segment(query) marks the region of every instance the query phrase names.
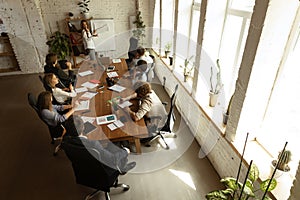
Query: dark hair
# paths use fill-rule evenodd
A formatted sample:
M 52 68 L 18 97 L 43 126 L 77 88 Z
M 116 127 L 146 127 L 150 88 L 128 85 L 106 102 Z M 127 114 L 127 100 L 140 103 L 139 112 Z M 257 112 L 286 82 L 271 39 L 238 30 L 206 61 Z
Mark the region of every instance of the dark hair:
M 145 48 L 141 47 L 138 47 L 137 49 L 137 53 L 141 56 L 145 54 Z
M 40 93 L 38 97 L 37 106 L 39 110 L 40 111 L 44 109 L 52 110 L 52 103 L 51 101 L 52 93 L 48 91 L 44 91 Z
M 52 65 L 50 66 L 54 65 L 57 60 L 57 55 L 54 53 L 50 53 L 46 55 L 46 61 L 45 61 L 47 65 Z
M 81 25 L 81 29 L 83 29 L 83 24 L 84 22 L 87 23 L 88 26 L 88 24 L 87 20 L 83 20 L 85 19 L 81 20 L 80 25 Z
M 52 88 L 51 83 L 52 79 L 54 75 L 53 73 L 49 73 L 45 74 L 45 76 L 43 78 L 43 83 L 44 85 Z
M 73 122 L 76 130 L 74 130 L 74 133 L 71 134 L 80 135 L 82 132 L 83 134 L 84 127 L 84 123 L 81 117 L 80 117 L 76 115 L 74 116 L 73 117 Z
M 146 71 L 148 66 L 147 67 L 147 62 L 144 60 L 139 60 L 137 63 L 138 68 L 142 71 L 145 72 Z
M 148 94 L 151 93 L 151 85 L 147 82 L 139 81 L 135 83 L 134 86 L 135 91 L 140 97 L 144 97 Z

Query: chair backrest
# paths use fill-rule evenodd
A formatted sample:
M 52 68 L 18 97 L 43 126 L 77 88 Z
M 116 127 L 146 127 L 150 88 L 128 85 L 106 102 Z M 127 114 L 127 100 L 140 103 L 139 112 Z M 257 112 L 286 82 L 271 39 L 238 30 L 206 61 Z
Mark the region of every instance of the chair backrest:
M 168 113 L 167 119 L 165 125 L 159 130 L 162 131 L 170 132 L 172 131 L 170 126 L 171 118 L 173 114 L 173 108 L 175 104 L 176 99 L 176 95 L 178 88 L 178 83 L 175 87 L 174 91 L 170 99 L 170 109 Z
M 55 127 L 53 127 L 47 124 L 47 122 L 43 119 L 37 106 L 37 100 L 34 94 L 30 93 L 28 93 L 27 96 L 29 105 L 34 109 L 38 116 L 47 126 L 49 130 L 50 135 L 53 142 L 53 139 L 61 136 L 62 131 L 63 127 L 59 126 Z
M 100 154 L 96 149 L 89 147 L 68 142 L 64 139 L 61 145 L 67 156 L 71 162 L 76 179 L 77 184 L 78 183 L 95 189 L 99 189 L 106 192 L 110 192 L 110 187 L 112 187 L 116 181 L 119 175 L 119 171 L 111 168 L 99 162 Z
M 154 71 L 155 63 L 149 63 L 150 66 L 148 71 L 147 72 L 147 80 L 148 82 L 152 82 L 152 80 L 154 77 Z

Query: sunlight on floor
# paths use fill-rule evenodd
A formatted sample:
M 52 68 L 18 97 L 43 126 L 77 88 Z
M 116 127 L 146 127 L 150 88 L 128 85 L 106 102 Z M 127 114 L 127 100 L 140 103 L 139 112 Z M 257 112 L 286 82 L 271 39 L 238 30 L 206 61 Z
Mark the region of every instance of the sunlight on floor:
M 191 176 L 190 173 L 185 172 L 171 169 L 168 170 L 171 172 L 186 184 L 193 189 L 196 190 L 196 188 L 193 181 Z

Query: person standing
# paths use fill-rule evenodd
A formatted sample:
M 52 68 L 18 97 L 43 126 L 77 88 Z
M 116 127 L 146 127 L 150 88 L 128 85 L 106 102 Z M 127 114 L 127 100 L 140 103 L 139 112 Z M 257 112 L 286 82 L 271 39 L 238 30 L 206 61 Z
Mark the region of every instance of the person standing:
M 86 54 L 88 54 L 90 58 L 90 60 L 96 60 L 95 44 L 93 40 L 93 37 L 99 36 L 98 35 L 96 32 L 96 30 L 94 30 L 93 35 L 89 29 L 87 20 L 81 20 L 82 35 L 84 48 L 86 52 Z

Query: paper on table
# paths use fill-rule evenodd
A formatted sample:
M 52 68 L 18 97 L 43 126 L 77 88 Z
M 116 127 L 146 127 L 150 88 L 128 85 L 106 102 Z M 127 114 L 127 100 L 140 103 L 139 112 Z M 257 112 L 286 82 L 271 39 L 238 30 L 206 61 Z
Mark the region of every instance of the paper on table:
M 124 87 L 116 84 L 108 88 L 110 89 L 117 92 L 121 92 L 127 88 Z
M 87 122 L 93 123 L 94 122 L 96 118 L 94 117 L 81 116 L 82 119 L 84 123 Z
M 78 106 L 73 110 L 77 111 L 89 109 L 89 100 L 85 100 L 87 101 L 79 101 L 79 102 Z
M 86 87 L 79 87 L 81 88 L 77 88 L 75 89 L 76 93 L 79 93 L 88 91 Z
M 90 89 L 92 89 L 98 86 L 98 84 L 90 83 L 91 82 L 86 82 L 84 83 L 80 86 L 86 87 Z
M 115 63 L 121 63 L 121 59 L 117 58 L 118 59 L 112 59 L 112 62 Z
M 90 70 L 88 70 L 83 72 L 78 73 L 79 76 L 86 76 L 94 73 Z
M 96 117 L 97 125 L 105 124 L 107 123 L 114 122 L 116 120 L 116 116 L 115 114 L 112 114 L 108 115 Z
M 123 126 L 125 125 L 119 120 L 116 121 L 106 126 L 109 128 L 109 129 L 113 131 L 114 130 Z
M 85 98 L 90 99 L 94 97 L 96 94 L 97 96 L 97 92 L 86 92 L 79 98 Z
M 129 101 L 124 101 L 123 103 L 119 104 L 119 107 L 123 108 L 131 106 L 133 104 Z
M 114 72 L 108 72 L 107 75 L 109 78 L 118 77 L 119 76 L 117 72 L 113 71 Z

